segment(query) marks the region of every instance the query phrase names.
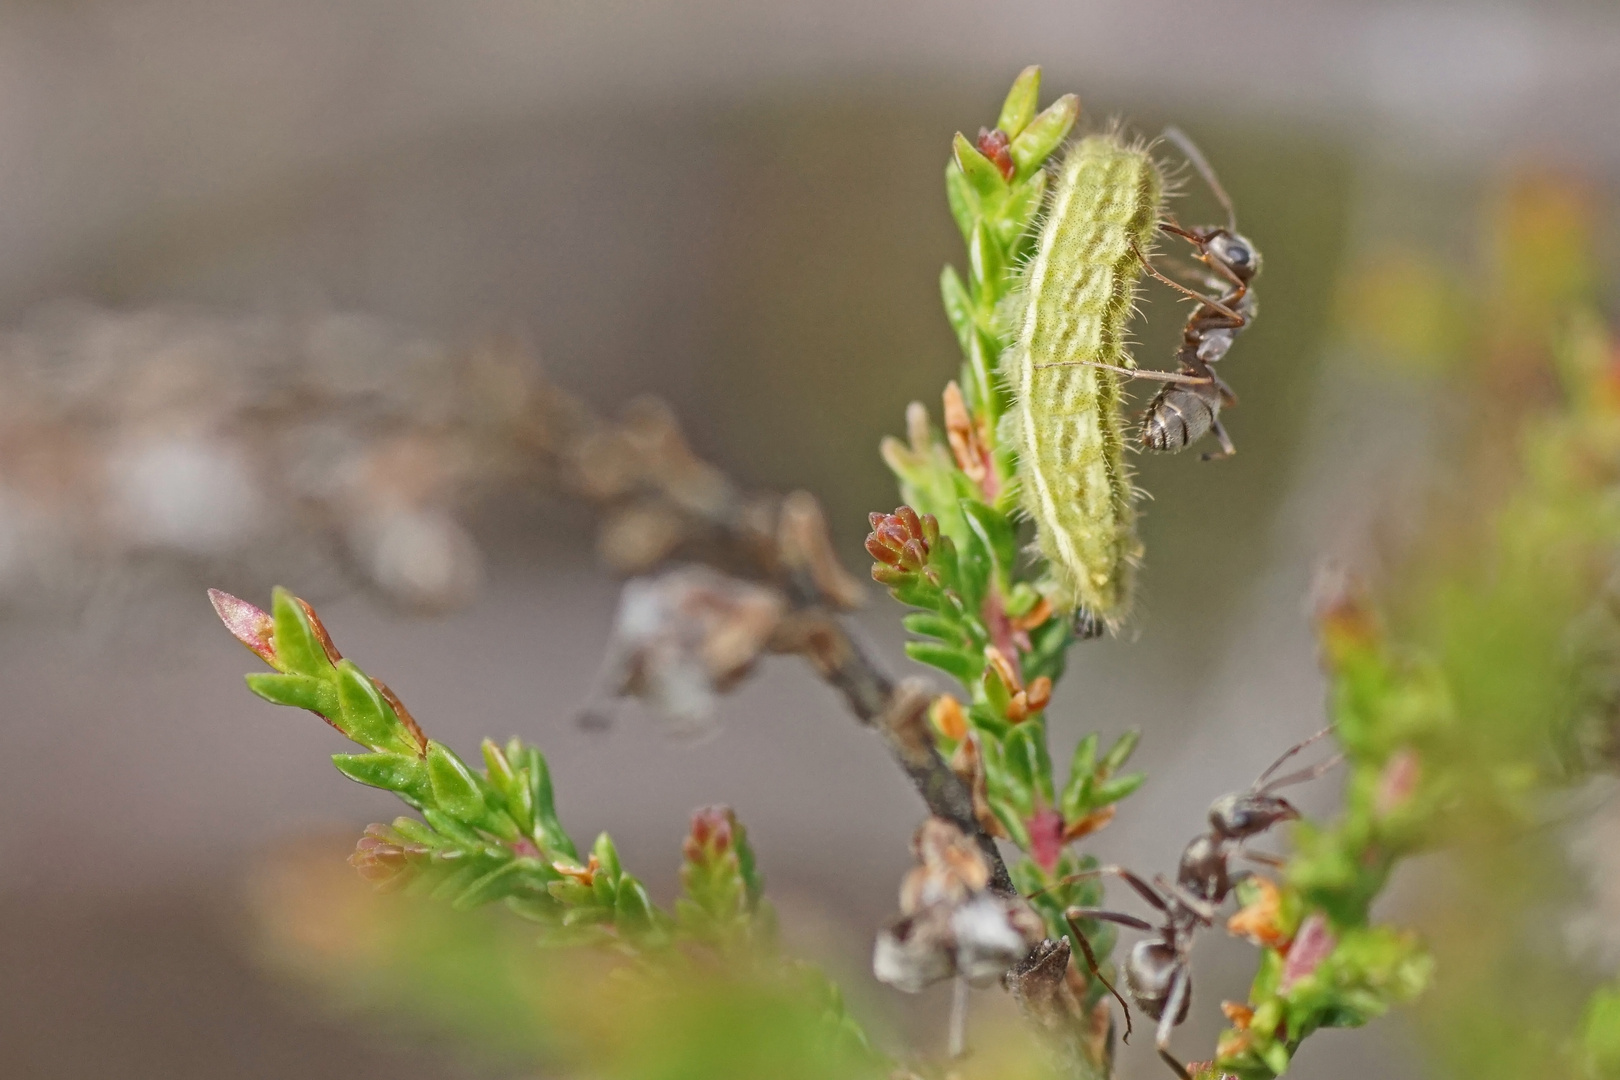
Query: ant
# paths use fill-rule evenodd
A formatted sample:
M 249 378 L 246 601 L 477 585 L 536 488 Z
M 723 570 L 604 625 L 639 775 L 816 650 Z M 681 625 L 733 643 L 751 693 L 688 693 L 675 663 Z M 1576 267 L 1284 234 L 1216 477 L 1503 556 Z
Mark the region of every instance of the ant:
M 1124 1007 L 1127 1042 L 1131 1033 L 1130 1006 L 1100 971 L 1097 960 L 1078 922 L 1084 919 L 1103 920 L 1154 934 L 1137 942 L 1124 965 L 1126 986 L 1139 1008 L 1158 1023 L 1155 1042 L 1159 1055 L 1181 1080 L 1192 1080 L 1185 1066 L 1168 1051 L 1173 1028 L 1186 1020 L 1191 1000 L 1190 952 L 1196 931 L 1213 925 L 1220 907 L 1236 885 L 1254 873 L 1230 868 L 1229 859 L 1236 854 L 1266 865 L 1278 865 L 1275 857 L 1243 851 L 1243 844 L 1282 822 L 1300 818 L 1299 811 L 1275 791 L 1314 779 L 1338 764 L 1343 755 L 1335 755 L 1313 766 L 1273 779 L 1280 766 L 1333 730 L 1329 727 L 1288 749 L 1261 774 L 1249 789 L 1219 797 L 1209 809 L 1209 831 L 1192 840 L 1183 851 L 1174 884 L 1157 875 L 1151 884 L 1122 866 L 1102 866 L 1065 880 L 1112 874 L 1121 878 L 1159 913 L 1159 926 L 1133 915 L 1097 908 L 1073 906 L 1064 913 L 1092 972 Z
M 1251 282 L 1261 269 L 1261 255 L 1253 243 L 1237 232 L 1235 208 L 1212 168 L 1192 139 L 1173 126 L 1163 133 L 1195 167 L 1227 214 L 1227 225 L 1184 228 L 1172 219 L 1159 223 L 1160 230 L 1188 241 L 1196 250 L 1195 256 L 1210 272 L 1203 274 L 1202 286 L 1218 296 L 1205 295 L 1171 279 L 1156 269 L 1133 239 L 1132 248 L 1150 276 L 1199 302 L 1184 328 L 1183 341 L 1176 354 L 1179 371 L 1171 373 L 1084 362 L 1129 376 L 1165 383 L 1145 412 L 1139 434 L 1144 447 L 1157 452 L 1176 453 L 1213 430 L 1221 448 L 1218 453 L 1204 453 L 1203 460 L 1231 457 L 1237 450 L 1219 418 L 1221 408 L 1237 405 L 1237 397 L 1216 373 L 1213 366 L 1226 355 L 1237 335 L 1258 313 Z

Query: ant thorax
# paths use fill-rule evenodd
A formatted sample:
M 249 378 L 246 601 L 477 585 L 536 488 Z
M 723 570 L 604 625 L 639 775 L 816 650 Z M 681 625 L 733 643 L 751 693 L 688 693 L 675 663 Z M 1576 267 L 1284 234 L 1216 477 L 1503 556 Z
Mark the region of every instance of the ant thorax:
M 1178 869 L 1177 880 L 1180 885 L 1201 899 L 1217 905 L 1224 900 L 1231 888 L 1228 865 L 1227 842 L 1215 834 L 1205 834 L 1193 840 L 1183 852 Z

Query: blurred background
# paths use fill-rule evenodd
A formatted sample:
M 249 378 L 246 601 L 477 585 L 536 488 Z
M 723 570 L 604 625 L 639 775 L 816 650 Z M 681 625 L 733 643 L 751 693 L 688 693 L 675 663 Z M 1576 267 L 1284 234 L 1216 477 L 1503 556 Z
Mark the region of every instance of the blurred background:
M 316 603 L 344 651 L 393 686 L 437 737 L 469 754 L 480 736 L 519 733 L 551 756 L 563 818 L 580 837 L 608 828 L 657 896 L 669 896 L 690 808 L 727 801 L 748 824 L 790 939 L 843 975 L 857 1002 L 926 1040 L 939 1038 L 943 997 L 897 1002 L 864 974 L 871 933 L 890 914 L 921 805 L 877 744 L 800 665 L 772 663 L 724 703 L 716 737 L 674 742 L 651 712 L 628 706 L 606 733 L 577 726 L 606 651 L 618 586 L 595 562 L 587 516 L 545 492 L 517 404 L 540 373 L 608 413 L 642 392 L 670 400 L 698 450 L 747 485 L 816 491 L 854 568 L 868 512 L 896 501 L 875 447 L 916 397 L 932 405 L 959 358 L 936 292 L 940 264 L 962 258 L 940 184 L 951 133 L 987 125 L 1019 68 L 1044 64 L 1046 96 L 1078 91 L 1090 126 L 1119 115 L 1147 135 L 1174 121 L 1202 143 L 1265 257 L 1262 315 L 1225 369 L 1243 399 L 1228 423 L 1241 452 L 1228 463 L 1144 459 L 1146 592 L 1133 637 L 1079 648 L 1052 712 L 1059 753 L 1085 730 L 1142 727 L 1148 783 L 1094 850 L 1167 870 L 1217 794 L 1245 786 L 1277 751 L 1320 725 L 1322 691 L 1305 601 L 1322 558 L 1371 559 L 1433 476 L 1431 420 L 1446 391 L 1368 366 L 1352 347 L 1389 275 L 1472 265 L 1490 245 L 1481 215 L 1527 174 L 1578 194 L 1582 228 L 1612 282 L 1620 169 L 1620 11 L 1604 3 L 1109 2 L 744 4 L 725 2 L 210 3 L 0 2 L 0 819 L 0 1057 L 6 1077 L 447 1077 L 509 1075 L 510 1067 L 331 1010 L 268 963 L 254 922 L 270 868 L 299 850 L 343 855 L 360 825 L 394 815 L 388 796 L 343 782 L 323 759 L 344 741 L 243 693 L 251 659 L 223 634 L 201 591 L 211 584 L 261 602 L 279 581 Z M 1418 1076 L 1423 1061 L 1399 1016 L 1360 1032 L 1319 1035 L 1298 1060 L 1299 1077 Z M 1198 952 L 1202 1000 L 1241 996 L 1253 952 L 1211 936 Z M 1137 358 L 1165 367 L 1184 312 L 1153 290 Z M 861 621 L 899 665 L 898 613 L 882 601 Z M 1443 312 L 1406 312 L 1407 341 L 1446 331 Z M 1220 1018 L 1209 1008 L 1178 1039 L 1207 1046 Z M 1163 1074 L 1141 1046 L 1126 1054 L 1125 1076 Z M 1211 200 L 1190 184 L 1182 218 L 1213 218 Z M 1302 798 L 1332 805 L 1332 781 Z

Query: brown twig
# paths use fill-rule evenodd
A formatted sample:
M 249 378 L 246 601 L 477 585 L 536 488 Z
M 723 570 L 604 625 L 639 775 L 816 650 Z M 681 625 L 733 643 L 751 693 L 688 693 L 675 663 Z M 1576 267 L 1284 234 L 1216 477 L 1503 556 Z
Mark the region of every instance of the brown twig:
M 840 695 L 857 719 L 878 731 L 934 816 L 948 821 L 976 840 L 992 871 L 991 889 L 1008 895 L 1016 891 L 994 842 L 975 817 L 971 792 L 940 755 L 927 731 L 926 710 L 932 696 L 917 680 L 896 681 L 857 638 L 839 614 L 859 606 L 862 588 L 837 561 L 819 502 L 808 493 L 746 494 L 690 449 L 668 407 L 649 398 L 633 402 L 621 423 L 607 423 L 556 387 L 547 387 L 540 400 L 544 435 L 533 442 L 566 488 L 603 510 L 602 553 L 616 570 L 640 574 L 680 556 L 702 562 L 735 576 L 772 585 L 787 600 L 787 613 L 770 643 L 772 652 L 801 654 Z

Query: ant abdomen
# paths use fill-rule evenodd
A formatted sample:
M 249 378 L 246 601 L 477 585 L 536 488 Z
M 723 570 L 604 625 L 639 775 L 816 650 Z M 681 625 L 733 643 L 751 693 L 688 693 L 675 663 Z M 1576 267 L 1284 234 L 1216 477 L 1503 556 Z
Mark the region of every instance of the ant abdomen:
M 1162 940 L 1154 939 L 1142 939 L 1133 946 L 1125 968 L 1126 982 L 1132 997 L 1143 1011 L 1156 1021 L 1162 1018 L 1172 992 L 1176 975 L 1182 969 L 1182 961 L 1176 949 Z M 1183 993 L 1181 1006 L 1173 1023 L 1179 1025 L 1185 1018 L 1190 1007 L 1191 993 Z
M 1208 433 L 1218 418 L 1220 403 L 1218 394 L 1200 393 L 1207 388 L 1168 384 L 1153 400 L 1143 421 L 1140 435 L 1143 445 L 1153 451 L 1167 453 L 1178 452 Z

